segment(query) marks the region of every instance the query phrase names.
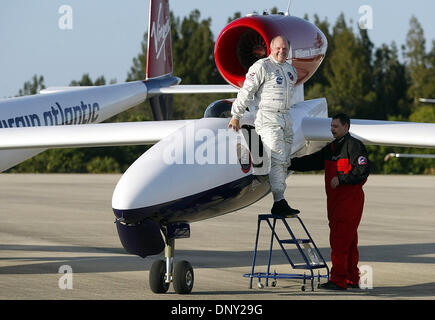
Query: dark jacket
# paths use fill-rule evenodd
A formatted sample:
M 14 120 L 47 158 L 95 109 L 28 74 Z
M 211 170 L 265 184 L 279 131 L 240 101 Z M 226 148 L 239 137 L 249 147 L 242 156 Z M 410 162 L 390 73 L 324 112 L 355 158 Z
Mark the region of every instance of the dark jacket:
M 292 158 L 291 163 L 290 170 L 301 171 L 322 170 L 331 167 L 329 162 L 336 162 L 333 168 L 336 168 L 336 172 L 331 172 L 330 174 L 338 176 L 339 181 L 341 186 L 347 184 L 352 185 L 363 184 L 369 175 L 370 169 L 368 159 L 368 154 L 364 145 L 361 141 L 353 137 L 348 132 L 345 136 L 330 143 L 315 153 L 298 158 Z

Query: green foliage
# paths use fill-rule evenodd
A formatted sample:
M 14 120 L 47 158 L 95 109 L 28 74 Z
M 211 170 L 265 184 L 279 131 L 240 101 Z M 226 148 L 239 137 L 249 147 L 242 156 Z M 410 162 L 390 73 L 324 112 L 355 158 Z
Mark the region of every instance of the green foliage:
M 369 59 L 366 55 L 370 53 L 368 48 L 364 47 L 365 43 L 354 35 L 351 27 L 348 27 L 343 14 L 339 16 L 336 24 L 333 28 L 334 33 L 333 40 L 333 46 L 335 49 L 330 56 L 330 69 L 326 76 L 328 84 L 325 90 L 331 113 L 345 112 L 351 117 L 356 117 L 361 118 L 374 98 L 370 91 L 370 69 Z
M 427 58 L 426 54 L 424 32 L 420 24 L 415 16 L 412 16 L 410 23 L 410 29 L 408 33 L 406 42 L 407 46 L 408 70 L 411 81 L 408 91 L 408 96 L 416 102 L 419 97 L 425 97 L 425 91 L 424 87 L 427 80 L 428 74 L 426 67 L 426 62 Z
M 126 82 L 144 79 L 146 79 L 147 53 L 147 46 L 148 32 L 145 32 L 143 39 L 141 43 L 141 51 L 138 55 L 138 56 L 133 58 L 133 66 L 131 67 L 129 72 L 128 72 Z M 171 24 L 173 21 L 173 16 L 171 12 Z M 174 39 L 174 36 L 172 36 L 172 39 Z
M 23 88 L 19 90 L 18 96 L 33 95 L 39 93 L 40 90 L 45 89 L 44 80 L 43 76 L 39 76 L 39 77 L 35 74 L 31 80 L 24 83 L 24 84 Z
M 383 45 L 375 51 L 375 58 L 373 72 L 373 85 L 376 95 L 376 102 L 370 111 L 374 119 L 386 119 L 391 116 L 403 115 L 405 118 L 408 117 L 410 110 L 407 99 L 406 94 L 409 83 L 406 74 L 405 66 L 399 62 L 397 48 L 394 41 L 391 46 Z
M 208 84 L 225 83 L 219 74 L 215 65 L 213 56 L 214 44 L 213 35 L 210 28 L 211 22 L 211 18 L 200 20 L 200 12 L 197 10 L 193 10 L 188 17 L 184 18 L 181 23 L 178 19 L 174 21 L 173 28 L 177 35 L 173 44 L 173 51 L 174 73 L 178 76 L 183 79 L 183 83 L 188 84 L 201 84 L 210 83 Z
M 120 170 L 118 162 L 113 158 L 109 157 L 105 156 L 107 157 L 96 157 L 92 159 L 88 162 L 86 166 L 87 172 L 92 173 L 118 173 Z
M 75 80 L 71 81 L 70 86 L 98 86 L 105 85 L 106 83 L 105 77 L 103 76 L 98 77 L 95 81 L 94 80 L 93 82 L 88 73 L 87 73 L 82 76 L 81 80 L 77 81 Z
M 236 11 L 232 17 L 228 17 L 227 22 L 228 24 L 233 21 L 241 17 L 242 16 L 240 11 L 237 12 Z
M 86 168 L 84 164 L 85 153 L 85 149 L 55 149 L 51 150 L 48 150 L 20 164 L 9 170 L 9 172 L 24 173 L 32 172 L 37 173 L 79 173 L 86 172 Z

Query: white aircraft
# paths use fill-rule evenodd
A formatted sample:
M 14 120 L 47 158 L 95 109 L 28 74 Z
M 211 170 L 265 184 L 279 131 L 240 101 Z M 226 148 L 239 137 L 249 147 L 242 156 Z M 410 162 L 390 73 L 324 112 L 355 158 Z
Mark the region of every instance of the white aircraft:
M 425 154 L 401 153 L 389 153 L 384 157 L 384 161 L 388 161 L 391 158 L 416 158 L 431 159 L 435 159 L 435 154 Z
M 419 101 L 425 103 L 435 103 L 435 99 L 420 98 Z
M 165 94 L 213 92 L 235 92 L 242 86 L 249 66 L 258 59 L 268 55 L 270 39 L 279 34 L 286 36 L 292 43 L 290 60 L 298 71 L 298 81 L 293 98 L 292 116 L 294 120 L 294 141 L 292 149 L 293 156 L 313 152 L 332 139 L 326 98 L 304 101 L 303 85 L 317 69 L 324 57 L 327 49 L 327 39 L 317 27 L 305 20 L 285 14 L 267 15 L 252 14 L 238 19 L 226 26 L 217 39 L 215 50 L 215 60 L 221 74 L 231 86 L 180 86 L 180 79 L 173 75 L 168 0 L 151 0 L 148 46 L 147 80 L 99 87 L 49 88 L 37 95 L 0 101 L 0 171 L 5 170 L 48 148 L 103 146 L 115 146 L 133 144 L 154 144 L 122 176 L 115 189 L 112 200 L 112 206 L 121 243 L 128 252 L 144 257 L 165 251 L 166 261 L 156 260 L 150 269 L 150 286 L 153 292 L 165 293 L 172 282 L 176 293 L 188 293 L 192 290 L 194 279 L 193 269 L 187 261 L 173 262 L 175 239 L 190 236 L 190 223 L 229 213 L 255 203 L 270 192 L 267 173 L 268 158 L 254 129 L 255 101 L 241 120 L 243 130 L 236 132 L 228 128 L 232 100 L 220 100 L 209 105 L 203 119 L 172 121 L 168 120 L 127 123 L 98 123 L 141 102 L 150 96 L 155 117 L 163 120 L 166 106 Z M 423 147 L 435 147 L 435 124 L 362 120 L 352 120 L 351 134 L 368 144 Z

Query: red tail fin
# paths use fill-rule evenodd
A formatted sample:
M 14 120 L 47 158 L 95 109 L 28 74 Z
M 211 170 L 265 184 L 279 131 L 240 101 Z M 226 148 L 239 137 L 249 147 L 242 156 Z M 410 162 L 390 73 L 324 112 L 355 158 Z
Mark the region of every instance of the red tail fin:
M 148 34 L 147 66 L 146 77 L 148 79 L 161 77 L 167 75 L 172 74 L 173 70 L 171 36 L 171 29 L 168 0 L 150 0 L 150 10 Z

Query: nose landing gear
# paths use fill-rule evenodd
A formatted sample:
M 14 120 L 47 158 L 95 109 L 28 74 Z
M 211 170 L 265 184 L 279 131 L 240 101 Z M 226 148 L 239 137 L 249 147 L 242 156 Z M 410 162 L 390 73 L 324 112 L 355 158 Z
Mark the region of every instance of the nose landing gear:
M 175 263 L 174 270 L 174 275 L 173 286 L 176 293 L 181 294 L 186 294 L 190 293 L 193 287 L 194 281 L 194 275 L 192 267 L 188 261 L 183 260 Z
M 169 288 L 170 282 L 166 282 L 165 272 L 166 270 L 166 265 L 164 261 L 162 260 L 155 260 L 152 265 L 149 274 L 149 282 L 152 292 L 157 293 L 165 293 L 167 292 Z
M 167 292 L 171 283 L 173 283 L 173 286 L 176 293 L 181 294 L 189 294 L 192 290 L 194 282 L 194 273 L 191 264 L 186 260 L 179 261 L 174 264 L 175 242 L 175 238 L 186 238 L 190 237 L 190 226 L 185 223 L 178 223 L 176 224 L 172 224 L 162 228 L 165 238 L 165 254 L 166 262 L 160 259 L 155 261 L 152 265 L 149 274 L 149 281 L 152 292 L 159 294 Z

